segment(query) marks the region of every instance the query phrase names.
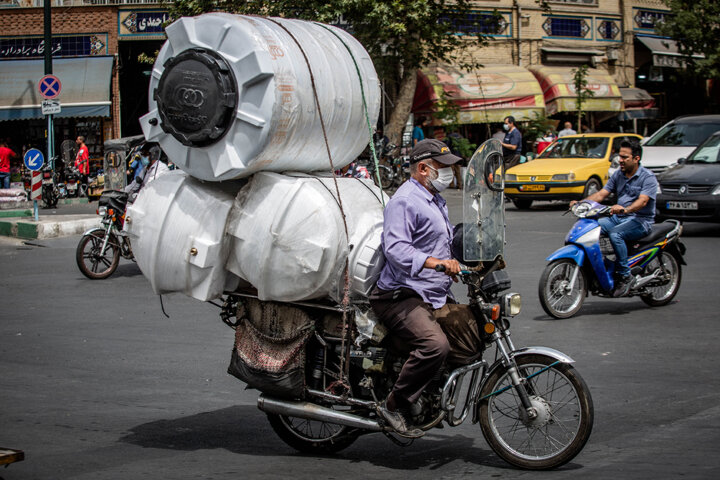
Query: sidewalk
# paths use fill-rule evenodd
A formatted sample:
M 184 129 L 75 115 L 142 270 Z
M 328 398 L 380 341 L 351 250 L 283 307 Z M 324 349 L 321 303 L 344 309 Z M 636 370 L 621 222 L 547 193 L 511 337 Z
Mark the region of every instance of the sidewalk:
M 66 199 L 61 201 L 55 209 L 38 208 L 38 221 L 34 220 L 32 202 L 23 202 L 22 208 L 5 210 L 0 210 L 0 235 L 28 239 L 44 239 L 81 234 L 90 229 L 101 225 L 100 218 L 96 213 L 97 202 L 89 203 L 86 198 L 80 199 Z

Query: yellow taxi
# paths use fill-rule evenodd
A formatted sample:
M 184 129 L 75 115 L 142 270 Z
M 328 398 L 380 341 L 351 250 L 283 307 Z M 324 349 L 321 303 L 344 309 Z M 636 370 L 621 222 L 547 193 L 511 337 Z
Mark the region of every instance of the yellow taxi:
M 526 209 L 531 207 L 533 200 L 564 200 L 581 199 L 601 189 L 608 179 L 608 171 L 613 159 L 618 153 L 622 141 L 633 139 L 639 141 L 642 137 L 634 134 L 620 133 L 592 133 L 567 136 L 559 138 L 551 144 L 536 158 L 528 162 L 517 165 L 507 170 L 505 177 L 505 195 L 520 209 Z

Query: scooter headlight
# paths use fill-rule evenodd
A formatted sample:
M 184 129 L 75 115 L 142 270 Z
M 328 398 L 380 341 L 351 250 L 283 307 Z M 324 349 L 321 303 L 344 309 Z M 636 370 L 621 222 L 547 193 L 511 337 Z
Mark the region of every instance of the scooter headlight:
M 503 307 L 503 316 L 514 317 L 520 313 L 522 304 L 521 297 L 520 293 L 510 293 L 504 295 L 502 303 Z

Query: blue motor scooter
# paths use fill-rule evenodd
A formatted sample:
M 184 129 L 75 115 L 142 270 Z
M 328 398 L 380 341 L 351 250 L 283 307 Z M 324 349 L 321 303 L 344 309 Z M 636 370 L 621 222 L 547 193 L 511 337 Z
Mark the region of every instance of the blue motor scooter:
M 615 254 L 609 239 L 601 236 L 601 228 L 597 220 L 601 216 L 610 215 L 610 207 L 586 200 L 573 205 L 571 212 L 579 218 L 566 236 L 565 246 L 557 250 L 546 259 L 549 263 L 542 273 L 538 291 L 541 304 L 546 313 L 556 318 L 569 318 L 579 311 L 588 292 L 598 296 L 611 297 L 615 286 Z M 685 264 L 683 257 L 685 246 L 678 240 L 683 230 L 680 221 L 670 220 L 654 225 L 651 233 L 628 246 L 628 263 L 634 278 L 631 288 L 626 296 L 639 296 L 649 306 L 661 306 L 670 302 L 678 291 L 681 280 L 681 265 Z

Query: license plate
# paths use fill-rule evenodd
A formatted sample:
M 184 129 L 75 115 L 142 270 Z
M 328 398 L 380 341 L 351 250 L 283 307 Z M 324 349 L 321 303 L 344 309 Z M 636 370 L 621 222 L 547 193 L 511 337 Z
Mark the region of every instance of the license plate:
M 678 201 L 667 201 L 667 209 L 690 210 L 698 210 L 698 202 Z
M 545 185 L 523 185 L 518 189 L 521 191 L 545 191 Z

